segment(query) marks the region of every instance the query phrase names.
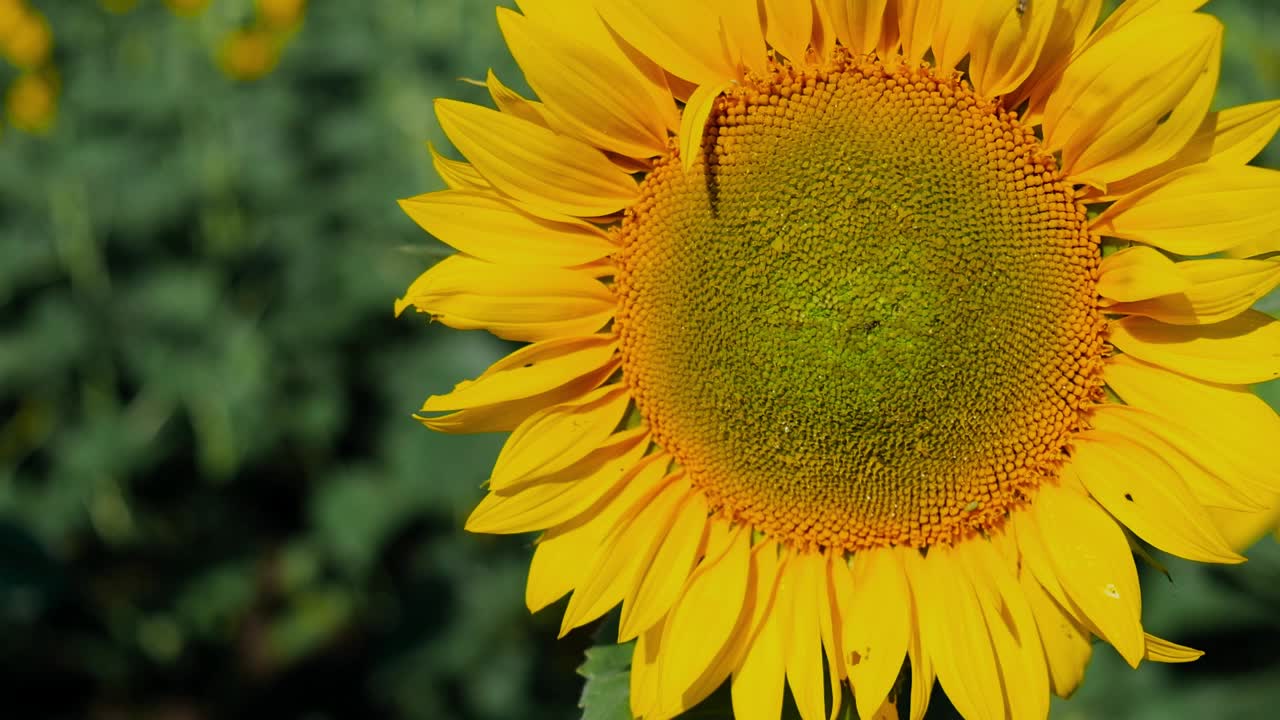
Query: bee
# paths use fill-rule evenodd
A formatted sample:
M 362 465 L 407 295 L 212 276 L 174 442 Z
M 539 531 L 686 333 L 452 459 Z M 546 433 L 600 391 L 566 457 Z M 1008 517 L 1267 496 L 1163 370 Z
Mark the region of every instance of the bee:
M 1017 0 L 1016 5 L 1016 11 L 1019 16 L 1025 15 L 1031 0 Z

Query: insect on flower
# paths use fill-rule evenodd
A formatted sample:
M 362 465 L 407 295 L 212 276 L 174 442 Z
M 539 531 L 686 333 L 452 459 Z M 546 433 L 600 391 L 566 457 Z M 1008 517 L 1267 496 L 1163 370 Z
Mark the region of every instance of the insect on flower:
M 1016 13 L 1020 16 L 1024 15 L 1027 10 L 1031 0 L 1017 0 L 1016 7 Z

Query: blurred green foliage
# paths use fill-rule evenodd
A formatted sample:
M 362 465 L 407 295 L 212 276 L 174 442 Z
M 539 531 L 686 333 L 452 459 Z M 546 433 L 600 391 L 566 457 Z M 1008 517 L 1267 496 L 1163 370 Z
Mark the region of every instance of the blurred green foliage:
M 431 242 L 397 208 L 394 200 L 438 187 L 423 141 L 440 139 L 430 108 L 435 95 L 477 95 L 455 78 L 482 74 L 490 61 L 509 67 L 487 4 L 467 0 L 361 3 L 313 2 L 278 71 L 255 83 L 237 83 L 218 71 L 217 44 L 253 12 L 250 1 L 214 0 L 204 14 L 180 19 L 155 0 L 117 16 L 88 1 L 48 4 L 63 84 L 59 122 L 46 138 L 8 131 L 0 142 L 0 615 L 6 641 L 0 649 L 7 698 L 46 717 L 565 717 L 580 689 L 573 673 L 585 640 L 556 645 L 551 618 L 529 619 L 521 601 L 528 541 L 469 537 L 460 531 L 501 438 L 450 438 L 431 434 L 409 417 L 423 399 L 492 362 L 507 347 L 483 334 L 457 334 L 391 315 L 392 300 L 432 259 Z
M 483 91 L 457 80 L 495 71 L 521 86 L 486 0 L 312 1 L 276 72 L 249 84 L 223 76 L 215 60 L 222 37 L 251 21 L 252 0 L 213 0 L 204 13 L 180 19 L 153 0 L 116 15 L 91 1 L 32 2 L 50 18 L 61 85 L 58 121 L 46 137 L 6 129 L 0 137 L 0 626 L 0 686 L 25 716 L 60 718 L 575 718 L 583 680 L 574 673 L 593 637 L 587 630 L 556 642 L 557 607 L 530 618 L 521 601 L 531 538 L 468 536 L 460 530 L 503 438 L 436 436 L 409 419 L 423 399 L 477 373 L 510 347 L 484 334 L 454 332 L 391 314 L 392 299 L 444 250 L 400 213 L 394 200 L 438 188 L 423 142 L 448 147 L 430 110 L 437 95 L 484 102 Z M 1079 697 L 1056 708 L 1060 717 L 1272 717 L 1280 695 L 1280 663 L 1271 650 L 1280 639 L 1280 550 L 1269 540 L 1242 569 L 1174 566 L 1172 582 L 1148 577 L 1149 623 L 1158 632 L 1211 651 L 1198 664 L 1124 672 L 1103 648 Z M 1220 106 L 1280 96 L 1280 9 L 1270 0 L 1217 0 L 1209 6 L 1229 25 Z M 582 671 L 616 691 L 625 689 L 625 652 L 596 649 Z M 1260 162 L 1280 166 L 1280 146 L 1273 144 Z

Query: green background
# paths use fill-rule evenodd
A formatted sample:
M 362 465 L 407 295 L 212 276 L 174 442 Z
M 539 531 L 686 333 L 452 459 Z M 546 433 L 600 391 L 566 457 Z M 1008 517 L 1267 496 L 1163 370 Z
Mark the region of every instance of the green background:
M 593 637 L 590 628 L 555 641 L 560 605 L 530 617 L 522 604 L 531 537 L 470 536 L 460 531 L 503 438 L 434 435 L 409 418 L 424 398 L 479 372 L 511 347 L 482 333 L 457 332 L 391 313 L 393 299 L 444 250 L 397 210 L 395 199 L 440 188 L 423 141 L 448 147 L 430 109 L 434 96 L 485 102 L 484 91 L 458 80 L 483 77 L 488 67 L 522 87 L 484 0 L 314 0 L 278 71 L 250 84 L 228 79 L 212 60 L 219 39 L 251 15 L 249 0 L 216 0 L 197 18 L 179 19 L 154 0 L 118 17 L 85 0 L 33 3 L 50 17 L 62 83 L 58 123 L 47 137 L 0 130 L 0 688 L 13 716 L 60 718 L 575 718 L 583 680 L 574 673 Z M 1128 669 L 1103 645 L 1077 698 L 1054 706 L 1058 718 L 1272 718 L 1280 709 L 1280 548 L 1268 538 L 1242 567 L 1206 568 L 1171 562 L 1171 581 L 1152 573 L 1145 580 L 1148 628 L 1210 652 L 1196 664 Z M 1208 6 L 1229 28 L 1218 107 L 1280 97 L 1280 7 L 1272 0 L 1217 0 Z M 603 652 L 595 718 L 609 718 L 611 656 Z M 1280 167 L 1280 145 L 1273 143 L 1258 163 Z

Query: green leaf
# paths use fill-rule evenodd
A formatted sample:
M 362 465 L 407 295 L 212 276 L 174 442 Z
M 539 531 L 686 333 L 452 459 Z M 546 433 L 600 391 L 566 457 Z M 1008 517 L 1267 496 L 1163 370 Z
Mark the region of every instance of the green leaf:
M 602 645 L 586 649 L 586 661 L 576 670 L 586 680 L 578 706 L 583 710 L 582 720 L 631 720 L 629 697 L 629 672 L 634 643 L 620 645 Z

